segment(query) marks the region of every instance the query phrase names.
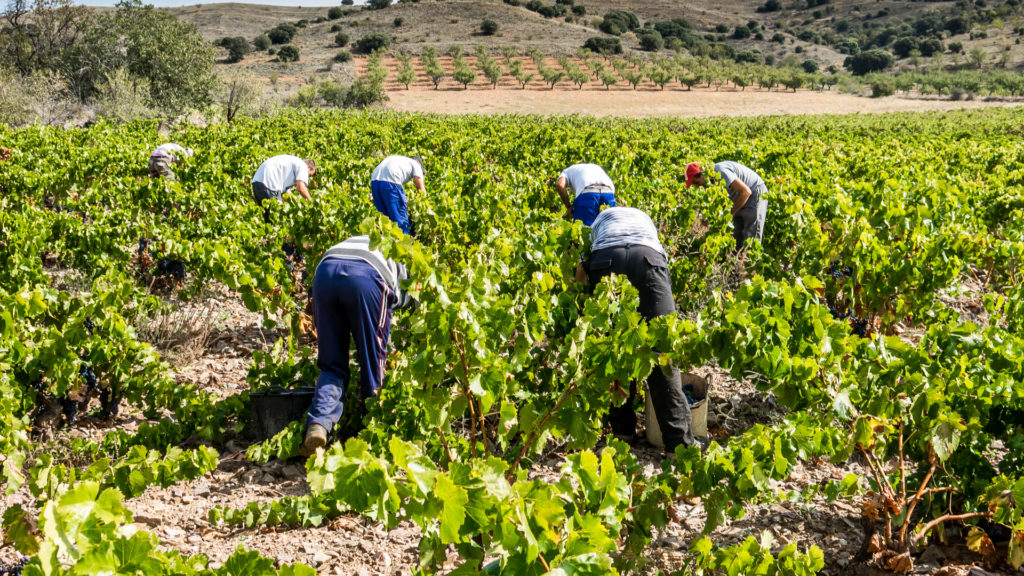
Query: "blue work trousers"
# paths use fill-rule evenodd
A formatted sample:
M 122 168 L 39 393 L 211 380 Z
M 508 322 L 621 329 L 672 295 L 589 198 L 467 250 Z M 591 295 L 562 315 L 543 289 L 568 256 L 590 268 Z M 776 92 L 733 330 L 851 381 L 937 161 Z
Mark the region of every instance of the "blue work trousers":
M 307 427 L 317 423 L 329 431 L 341 418 L 346 387 L 351 377 L 349 362 L 350 341 L 354 338 L 360 372 L 360 390 L 362 398 L 376 396 L 382 385 L 391 325 L 391 310 L 394 297 L 380 275 L 369 263 L 354 259 L 329 258 L 323 261 L 317 267 L 313 283 L 314 315 L 318 337 L 318 351 L 317 364 L 320 371 L 312 406 L 307 417 Z
M 407 210 L 407 202 L 403 186 L 395 183 L 380 181 L 371 181 L 372 199 L 375 207 L 400 227 L 405 234 L 412 234 Z
M 616 207 L 616 201 L 614 193 L 609 191 L 612 189 L 605 187 L 587 187 L 583 192 L 576 196 L 573 205 L 573 218 L 580 221 L 587 226 L 591 226 L 594 220 L 600 212 L 601 206 Z M 603 192 L 589 190 L 603 190 Z

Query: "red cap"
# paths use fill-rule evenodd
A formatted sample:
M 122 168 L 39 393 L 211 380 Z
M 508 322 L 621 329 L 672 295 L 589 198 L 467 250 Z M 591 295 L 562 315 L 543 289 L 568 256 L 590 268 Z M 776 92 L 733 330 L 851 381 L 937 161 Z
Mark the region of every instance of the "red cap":
M 701 172 L 700 166 L 696 161 L 687 165 L 685 173 L 686 178 L 685 183 L 686 187 L 691 187 L 693 183 L 693 179 Z

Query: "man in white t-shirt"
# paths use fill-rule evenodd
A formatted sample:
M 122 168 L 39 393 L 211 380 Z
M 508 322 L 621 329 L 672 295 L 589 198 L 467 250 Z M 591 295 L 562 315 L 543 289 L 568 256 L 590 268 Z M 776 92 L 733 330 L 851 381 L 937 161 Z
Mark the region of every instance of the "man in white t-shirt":
M 373 170 L 371 178 L 371 190 L 373 203 L 376 208 L 394 222 L 407 234 L 411 234 L 411 225 L 409 220 L 404 185 L 411 180 L 419 192 L 425 193 L 424 180 L 425 172 L 423 166 L 422 159 L 418 156 L 409 157 L 397 155 L 392 155 L 387 157 Z
M 577 280 L 594 285 L 612 273 L 626 276 L 639 293 L 639 312 L 645 320 L 675 313 L 675 307 L 667 258 L 654 223 L 647 214 L 638 209 L 625 207 L 609 207 L 595 218 L 591 227 L 591 252 L 577 269 Z M 647 384 L 659 426 L 662 431 L 666 452 L 672 454 L 678 445 L 694 446 L 695 442 L 691 430 L 691 413 L 682 385 L 679 369 L 671 365 L 655 366 L 647 380 Z M 631 383 L 629 398 L 624 406 L 611 409 L 612 428 L 618 434 L 632 437 L 635 432 L 636 420 L 632 405 L 636 391 L 635 383 Z
M 174 143 L 164 143 L 157 147 L 151 154 L 149 160 L 149 175 L 154 178 L 161 177 L 165 177 L 170 180 L 176 180 L 175 175 L 171 168 L 171 164 L 179 162 L 184 157 L 191 157 L 193 153 L 191 149 L 183 147 Z
M 755 239 L 761 243 L 767 210 L 767 201 L 764 197 L 767 193 L 767 188 L 762 178 L 750 168 L 737 162 L 729 161 L 714 163 L 714 169 L 723 181 L 732 204 L 731 211 L 734 227 L 733 232 L 737 250 L 742 250 L 747 239 Z M 686 184 L 688 188 L 692 186 L 705 187 L 709 185 L 710 179 L 698 163 L 694 162 L 686 166 Z
M 283 194 L 293 187 L 307 200 L 311 199 L 308 189 L 309 178 L 316 173 L 316 166 L 313 160 L 290 155 L 278 155 L 265 160 L 258 168 L 252 180 L 252 190 L 257 204 L 262 206 L 263 201 L 271 199 L 281 201 Z M 264 213 L 265 222 L 269 216 L 269 210 L 265 208 Z
M 584 163 L 571 165 L 560 173 L 556 185 L 559 195 L 567 209 L 566 215 L 572 219 L 579 220 L 585 225 L 590 226 L 600 211 L 601 206 L 616 207 L 615 187 L 607 173 L 599 165 Z M 575 195 L 574 201 L 570 202 L 566 187 L 571 187 Z

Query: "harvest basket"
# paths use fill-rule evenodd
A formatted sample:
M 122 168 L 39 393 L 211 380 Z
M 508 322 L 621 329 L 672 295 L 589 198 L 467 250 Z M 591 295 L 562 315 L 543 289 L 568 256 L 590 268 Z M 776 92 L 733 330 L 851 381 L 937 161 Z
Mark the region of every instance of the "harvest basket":
M 252 430 L 257 439 L 262 440 L 270 438 L 282 430 L 291 422 L 303 417 L 311 406 L 315 390 L 313 387 L 285 388 L 278 386 L 272 386 L 264 390 L 250 393 L 250 407 L 252 419 Z
M 682 373 L 681 378 L 681 385 L 689 394 L 691 401 L 689 405 L 691 413 L 691 432 L 696 437 L 707 437 L 707 415 L 709 399 L 708 394 L 710 387 L 710 380 L 691 373 Z M 654 408 L 649 391 L 645 386 L 645 412 L 646 438 L 649 443 L 659 448 L 664 448 L 660 427 L 655 416 Z

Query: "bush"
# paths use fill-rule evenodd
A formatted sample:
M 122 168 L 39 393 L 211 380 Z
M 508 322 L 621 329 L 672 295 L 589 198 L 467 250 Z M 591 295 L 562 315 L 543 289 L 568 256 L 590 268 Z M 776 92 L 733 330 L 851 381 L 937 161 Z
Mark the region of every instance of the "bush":
M 819 67 L 818 63 L 813 60 L 808 59 L 802 62 L 801 66 L 804 71 L 810 74 L 814 73 L 818 71 Z
M 386 8 L 391 5 L 392 0 L 368 0 L 368 6 L 372 9 L 382 9 Z
M 271 41 L 266 34 L 260 34 L 254 39 L 253 43 L 256 49 L 262 51 L 268 50 L 271 45 Z
M 756 11 L 760 13 L 774 12 L 780 10 L 782 7 L 780 0 L 768 0 L 762 5 L 757 7 Z
M 776 43 L 783 44 L 785 41 L 785 37 L 783 34 L 779 33 L 774 33 L 770 41 Z
M 636 15 L 630 12 L 622 10 L 614 10 L 606 13 L 599 26 L 602 31 L 609 34 L 620 35 L 628 31 L 634 31 L 640 28 L 639 20 Z
M 98 114 L 104 117 L 124 122 L 152 116 L 153 112 L 149 106 L 150 96 L 150 90 L 149 83 L 132 75 L 126 69 L 118 69 L 107 77 L 106 82 L 100 86 L 96 101 L 99 109 Z
M 876 77 L 870 84 L 872 98 L 891 96 L 895 93 L 896 88 L 895 81 L 888 75 Z
M 583 48 L 590 50 L 593 52 L 603 54 L 622 54 L 623 50 L 621 40 L 618 38 L 596 37 L 591 37 L 585 41 Z
M 272 56 L 277 54 L 277 49 L 275 48 L 270 48 L 271 49 L 268 49 L 267 53 Z
M 484 19 L 480 25 L 480 32 L 484 35 L 489 36 L 494 35 L 498 31 L 499 27 L 498 23 L 491 19 Z
M 400 17 L 395 17 L 393 21 L 393 26 L 397 28 L 397 27 L 401 27 L 404 23 L 404 18 Z
M 329 9 L 327 13 L 328 19 L 335 20 L 342 17 L 344 13 L 343 9 L 337 6 Z
M 911 52 L 919 49 L 919 44 L 917 39 L 910 36 L 904 36 L 899 38 L 894 42 L 892 47 L 894 54 L 901 58 L 907 58 Z
M 221 45 L 229 52 L 228 61 L 232 63 L 240 62 L 247 54 L 251 52 L 251 48 L 249 42 L 243 37 L 231 37 L 222 39 Z
M 930 57 L 936 54 L 944 53 L 945 47 L 940 39 L 934 38 L 926 38 L 919 43 L 918 48 L 922 55 L 926 57 Z
M 366 76 L 361 76 L 351 85 L 343 101 L 344 106 L 354 108 L 363 108 L 376 104 L 386 102 L 388 98 L 383 88 L 383 84 L 380 80 L 370 78 Z
M 949 52 L 956 54 L 963 53 L 964 46 L 962 42 L 956 41 L 958 42 L 951 42 L 948 46 Z
M 664 47 L 665 43 L 663 37 L 657 30 L 651 30 L 642 32 L 638 37 L 639 44 L 642 50 L 652 52 L 660 50 Z
M 344 32 L 338 32 L 335 37 L 334 40 L 335 45 L 339 47 L 345 47 L 349 42 L 349 35 Z
M 342 0 L 342 5 L 346 6 L 350 6 L 354 5 L 354 0 Z
M 267 32 L 267 35 L 273 44 L 285 44 L 291 41 L 297 33 L 297 29 L 293 24 L 287 23 L 283 23 L 276 26 Z
M 279 50 L 277 55 L 279 61 L 283 62 L 298 61 L 300 58 L 300 50 L 297 46 L 289 44 L 284 46 Z
M 844 62 L 844 67 L 856 75 L 862 75 L 877 71 L 882 71 L 892 65 L 893 61 L 893 57 L 887 52 L 881 49 L 871 49 L 856 55 L 847 57 Z
M 722 34 L 726 33 L 729 29 L 727 25 L 723 24 L 718 24 L 715 28 L 715 32 Z
M 586 10 L 585 6 L 581 5 L 573 5 L 572 9 L 572 13 L 577 16 L 583 16 L 586 14 Z
M 343 30 L 343 26 L 340 24 L 333 24 L 330 29 L 330 32 L 335 33 Z
M 372 33 L 364 36 L 357 41 L 354 46 L 355 50 L 360 53 L 369 54 L 380 49 L 387 49 L 390 45 L 391 39 L 388 35 L 381 33 Z
M 750 29 L 746 26 L 738 25 L 733 30 L 732 38 L 737 39 L 746 39 L 750 37 L 751 33 Z
M 336 53 L 332 59 L 336 63 L 344 63 L 348 62 L 352 60 L 352 53 L 343 50 Z

